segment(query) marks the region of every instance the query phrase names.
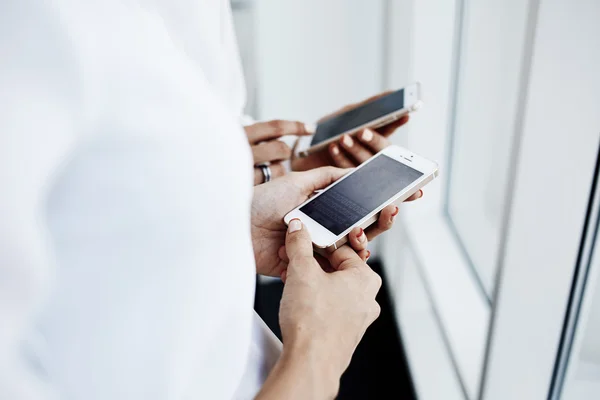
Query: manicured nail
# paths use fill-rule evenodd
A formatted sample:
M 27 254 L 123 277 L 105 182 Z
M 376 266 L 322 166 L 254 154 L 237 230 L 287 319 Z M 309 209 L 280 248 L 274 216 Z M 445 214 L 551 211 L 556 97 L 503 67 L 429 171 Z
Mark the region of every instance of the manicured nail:
M 367 255 L 366 260 L 368 260 L 370 258 L 371 254 L 371 253 L 368 249 L 367 251 Z
M 292 233 L 298 231 L 302 229 L 302 222 L 298 219 L 294 219 L 290 221 L 288 229 L 288 233 Z
M 348 135 L 344 135 L 342 140 L 345 146 L 346 145 L 347 147 L 351 147 L 353 146 L 353 142 L 352 138 Z
M 333 145 L 331 149 L 332 154 L 334 155 L 338 155 L 340 152 L 339 148 L 335 145 Z
M 362 134 L 362 137 L 363 141 L 368 142 L 372 140 L 373 138 L 373 131 L 372 131 L 369 129 L 365 129 Z
M 423 197 L 424 193 L 422 190 L 419 190 L 420 194 L 418 198 L 419 198 Z
M 362 242 L 364 239 L 363 235 L 364 231 L 361 227 L 360 230 L 358 234 L 357 233 L 357 238 Z
M 392 212 L 392 217 L 394 217 L 399 213 L 399 209 L 398 206 L 395 206 L 395 209 L 393 213 Z
M 304 126 L 305 131 L 310 134 L 314 134 L 316 131 L 316 125 L 313 123 L 305 123 Z

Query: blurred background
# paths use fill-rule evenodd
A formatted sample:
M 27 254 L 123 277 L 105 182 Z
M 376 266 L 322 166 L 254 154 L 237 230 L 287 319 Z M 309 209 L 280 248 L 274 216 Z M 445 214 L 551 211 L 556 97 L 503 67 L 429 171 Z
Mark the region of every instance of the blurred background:
M 295 119 L 310 122 L 344 105 L 388 89 L 398 89 L 418 80 L 422 84 L 424 107 L 393 135 L 393 141 L 441 164 L 441 178 L 427 186 L 424 199 L 402 208 L 402 220 L 391 233 L 374 243 L 377 258 L 373 265 L 384 277 L 385 286 L 380 300 L 384 305 L 381 320 L 369 330 L 342 385 L 341 398 L 382 398 L 381 393 L 390 393 L 392 398 L 451 399 L 600 399 L 600 255 L 598 233 L 600 194 L 598 187 L 600 121 L 600 2 L 592 0 L 569 1 L 511 0 L 503 1 L 427 0 L 231 0 L 248 89 L 247 113 L 258 119 Z M 256 307 L 275 329 L 280 283 L 271 281 L 262 282 Z

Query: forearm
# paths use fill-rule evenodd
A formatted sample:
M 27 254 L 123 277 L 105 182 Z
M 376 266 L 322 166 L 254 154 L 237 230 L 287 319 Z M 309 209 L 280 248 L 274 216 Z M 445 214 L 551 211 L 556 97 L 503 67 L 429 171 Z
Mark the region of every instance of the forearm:
M 285 347 L 280 358 L 268 377 L 260 392 L 255 400 L 272 400 L 286 399 L 290 400 L 319 399 L 333 399 L 338 394 L 340 374 L 334 373 L 335 369 L 328 365 L 327 356 L 321 352 L 311 351 L 305 347 L 286 351 Z

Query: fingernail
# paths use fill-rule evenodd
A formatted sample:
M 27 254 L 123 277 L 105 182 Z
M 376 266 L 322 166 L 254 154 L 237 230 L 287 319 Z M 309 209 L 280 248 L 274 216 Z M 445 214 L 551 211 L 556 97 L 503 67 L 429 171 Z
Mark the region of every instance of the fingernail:
M 338 155 L 340 152 L 339 148 L 337 146 L 333 145 L 331 149 L 333 155 Z
M 302 224 L 300 220 L 298 219 L 293 219 L 292 221 L 291 219 L 288 229 L 288 233 L 292 233 L 298 231 L 302 229 Z
M 316 131 L 316 125 L 313 123 L 305 123 L 304 126 L 306 132 L 312 134 L 314 134 Z
M 363 235 L 364 231 L 361 227 L 360 230 L 358 234 L 357 233 L 357 237 L 362 243 L 363 239 Z
M 348 147 L 352 147 L 353 146 L 353 142 L 352 138 L 348 135 L 344 135 L 342 140 L 344 144 Z
M 373 138 L 373 132 L 369 129 L 365 129 L 362 134 L 362 139 L 366 142 L 368 142 L 372 140 Z
M 395 209 L 393 213 L 392 212 L 392 217 L 394 217 L 399 213 L 399 209 L 396 205 L 395 208 Z
M 422 190 L 419 190 L 420 193 L 419 198 L 423 197 L 424 193 Z
M 366 260 L 368 260 L 370 258 L 371 254 L 371 253 L 368 249 L 367 251 L 367 255 Z

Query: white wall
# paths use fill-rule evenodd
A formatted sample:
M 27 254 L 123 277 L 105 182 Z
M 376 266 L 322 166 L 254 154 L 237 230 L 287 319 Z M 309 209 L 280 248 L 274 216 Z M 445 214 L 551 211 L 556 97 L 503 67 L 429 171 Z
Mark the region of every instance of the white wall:
M 395 47 L 393 60 L 408 59 L 408 81 L 421 81 L 423 88 L 424 107 L 412 115 L 410 123 L 393 137 L 393 141 L 440 163 L 441 171 L 440 177 L 426 187 L 424 199 L 402 208 L 400 223 L 382 238 L 384 266 L 405 345 L 405 349 L 418 397 L 422 399 L 462 399 L 469 386 L 475 392 L 480 367 L 477 363 L 481 360 L 483 332 L 487 322 L 485 311 L 480 306 L 479 294 L 475 289 L 469 290 L 468 272 L 452 260 L 462 257 L 459 251 L 454 251 L 451 234 L 434 222 L 440 220 L 445 180 L 446 134 L 448 125 L 452 67 L 455 1 L 439 0 L 419 0 L 404 3 L 404 11 L 395 1 L 393 11 L 399 15 L 394 20 L 399 21 L 408 14 L 409 32 L 407 36 L 409 43 L 405 48 Z M 462 385 L 456 365 L 470 385 Z M 398 76 L 392 85 L 402 85 L 402 76 Z M 399 72 L 395 67 L 390 73 Z M 398 29 L 398 23 L 390 29 Z M 453 360 L 449 350 L 455 353 Z
M 517 175 L 515 181 L 513 203 L 507 232 L 506 253 L 499 282 L 499 295 L 497 299 L 485 389 L 485 399 L 505 399 L 514 398 L 535 399 L 547 397 L 556 358 L 556 352 L 564 322 L 565 312 L 581 238 L 600 137 L 600 76 L 600 26 L 598 22 L 600 3 L 592 1 L 567 2 L 555 0 L 539 2 L 527 96 L 523 106 L 524 113 Z
M 256 93 L 256 77 L 257 73 L 256 66 L 255 31 L 255 22 L 254 3 L 249 0 L 239 0 L 232 2 L 233 8 L 233 19 L 236 36 L 245 79 L 247 97 L 244 112 L 247 115 L 254 116 L 257 114 Z
M 414 0 L 387 0 L 384 10 L 386 16 L 387 36 L 386 41 L 387 49 L 385 49 L 384 59 L 388 63 L 384 66 L 385 74 L 384 78 L 386 89 L 395 89 L 404 87 L 411 83 L 411 57 L 413 40 L 412 39 L 412 26 L 414 18 L 413 13 Z
M 312 121 L 350 102 L 355 101 L 380 91 L 382 87 L 382 44 L 383 30 L 381 23 L 383 12 L 383 0 L 290 0 L 286 1 L 272 0 L 257 0 L 255 4 L 258 87 L 258 118 L 287 118 Z

